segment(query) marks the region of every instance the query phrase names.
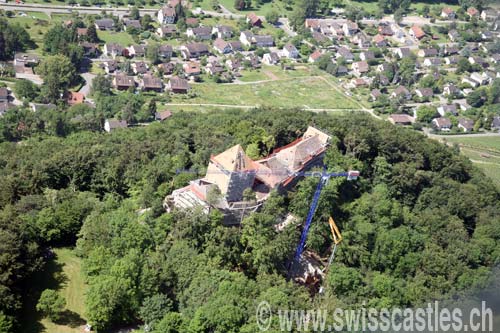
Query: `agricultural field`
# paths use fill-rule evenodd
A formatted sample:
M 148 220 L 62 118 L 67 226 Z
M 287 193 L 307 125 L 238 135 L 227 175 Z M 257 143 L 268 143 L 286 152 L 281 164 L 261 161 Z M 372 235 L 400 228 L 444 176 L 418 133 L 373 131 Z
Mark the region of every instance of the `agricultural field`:
M 500 186 L 500 137 L 493 137 L 454 137 L 446 138 L 446 141 L 450 143 L 457 143 L 460 147 L 461 152 L 469 158 L 477 166 L 484 171 L 486 175 L 490 177 L 499 188 Z
M 51 333 L 78 333 L 83 331 L 82 327 L 86 322 L 84 314 L 84 297 L 86 286 L 81 270 L 81 259 L 77 257 L 71 249 L 66 248 L 54 249 L 55 258 L 48 262 L 45 270 L 36 276 L 32 284 L 38 288 L 31 296 L 35 296 L 45 289 L 55 289 L 66 299 L 66 310 L 64 316 L 64 320 L 56 324 L 44 318 L 40 318 L 34 308 L 36 304 L 36 300 L 31 302 L 30 306 L 26 310 L 23 332 L 30 333 L 38 332 Z

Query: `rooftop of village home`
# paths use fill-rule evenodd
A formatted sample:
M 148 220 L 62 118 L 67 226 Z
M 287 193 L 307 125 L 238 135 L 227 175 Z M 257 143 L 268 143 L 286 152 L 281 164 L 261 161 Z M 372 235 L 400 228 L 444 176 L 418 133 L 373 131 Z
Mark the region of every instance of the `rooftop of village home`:
M 236 145 L 219 154 L 211 156 L 206 175 L 202 178 L 190 182 L 188 186 L 174 191 L 166 200 L 172 199 L 177 208 L 191 208 L 197 205 L 209 207 L 208 193 L 216 188 L 222 196 L 221 201 L 216 206 L 226 208 L 230 203 L 244 201 L 243 195 L 245 190 L 250 189 L 255 193 L 257 202 L 261 202 L 266 199 L 272 189 L 282 190 L 294 182 L 297 173 L 308 169 L 320 162 L 323 154 L 329 144 L 330 136 L 314 127 L 308 127 L 302 136 L 285 146 L 277 148 L 267 157 L 255 161 L 249 158 L 240 144 Z

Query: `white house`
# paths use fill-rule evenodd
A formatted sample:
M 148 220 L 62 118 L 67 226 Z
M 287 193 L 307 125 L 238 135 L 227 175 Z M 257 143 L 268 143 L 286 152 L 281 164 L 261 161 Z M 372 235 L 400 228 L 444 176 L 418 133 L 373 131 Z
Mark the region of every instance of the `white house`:
M 295 59 L 299 57 L 299 53 L 295 46 L 293 44 L 289 43 L 287 43 L 283 48 L 283 50 L 282 51 L 284 56 L 288 58 Z
M 161 24 L 172 24 L 175 22 L 176 16 L 175 8 L 166 5 L 159 10 L 158 13 L 157 18 L 158 16 L 158 22 Z

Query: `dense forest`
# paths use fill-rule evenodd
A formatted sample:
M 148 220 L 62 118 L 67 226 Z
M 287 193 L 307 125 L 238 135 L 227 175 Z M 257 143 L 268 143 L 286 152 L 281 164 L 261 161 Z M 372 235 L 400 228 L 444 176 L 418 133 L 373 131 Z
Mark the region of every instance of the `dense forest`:
M 97 331 L 128 324 L 146 324 L 155 332 L 256 332 L 255 306 L 264 299 L 274 308 L 308 308 L 312 305 L 330 309 L 340 306 L 355 306 L 365 300 L 373 307 L 416 306 L 430 300 L 465 294 L 486 285 L 492 276 L 492 268 L 500 259 L 500 193 L 488 179 L 455 149 L 425 138 L 419 133 L 354 113 L 342 116 L 304 112 L 265 109 L 246 112 L 234 111 L 201 114 L 178 112 L 166 122 L 115 131 L 110 134 L 82 131 L 62 137 L 44 135 L 0 144 L 0 299 L 0 332 L 15 332 L 23 299 L 23 286 L 29 283 L 32 273 L 43 269 L 48 247 L 73 246 L 83 259 L 85 279 L 89 286 L 86 296 L 87 318 Z M 329 170 L 359 169 L 362 175 L 355 183 L 333 178 L 324 189 L 306 246 L 322 256 L 328 256 L 332 242 L 327 219 L 333 215 L 345 238 L 324 282 L 325 292 L 321 297 L 312 297 L 306 288 L 286 280 L 286 268 L 300 236 L 300 226 L 290 226 L 280 233 L 273 228 L 289 211 L 304 219 L 318 178 L 302 179 L 295 189 L 285 195 L 273 194 L 261 210 L 243 220 L 241 227 L 224 227 L 218 211 L 206 216 L 197 211 L 164 213 L 162 202 L 166 195 L 198 175 L 175 173 L 180 168 L 205 169 L 211 154 L 216 154 L 235 144 L 259 149 L 262 155 L 301 136 L 309 124 L 331 133 L 333 141 L 324 158 Z

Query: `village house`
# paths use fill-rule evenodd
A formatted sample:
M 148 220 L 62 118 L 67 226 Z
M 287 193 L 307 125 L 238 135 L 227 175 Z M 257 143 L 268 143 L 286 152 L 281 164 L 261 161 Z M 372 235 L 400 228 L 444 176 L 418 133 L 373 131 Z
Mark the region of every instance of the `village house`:
M 472 132 L 474 128 L 474 121 L 469 119 L 461 118 L 460 118 L 458 122 L 458 126 L 457 127 L 465 132 Z
M 216 35 L 217 38 L 226 39 L 231 38 L 233 33 L 233 29 L 229 26 L 223 25 L 216 25 L 212 30 L 212 34 Z
M 384 47 L 388 46 L 388 43 L 386 39 L 383 35 L 378 34 L 374 36 L 372 40 L 373 45 L 377 47 Z
M 360 61 L 358 62 L 354 62 L 352 65 L 352 69 L 354 74 L 359 77 L 361 75 L 369 72 L 370 68 L 367 62 L 365 61 Z
M 162 75 L 169 75 L 173 74 L 174 71 L 176 66 L 175 65 L 173 62 L 166 62 L 158 65 L 158 69 L 164 74 Z
M 271 52 L 263 55 L 263 57 L 262 62 L 267 65 L 276 65 L 279 63 L 280 59 L 279 55 L 275 52 Z
M 349 20 L 342 25 L 342 29 L 344 33 L 345 36 L 352 36 L 358 32 L 359 30 L 358 24 Z
M 163 110 L 165 111 L 155 112 L 155 120 L 160 121 L 160 122 L 165 120 L 171 117 L 172 116 L 172 112 L 168 110 Z
M 455 55 L 454 56 L 446 57 L 444 59 L 445 64 L 448 65 L 454 65 L 458 64 L 460 57 Z
M 470 56 L 468 59 L 469 63 L 472 65 L 477 64 L 483 67 L 485 67 L 487 66 L 487 62 L 482 58 L 478 56 Z
M 461 81 L 463 83 L 469 84 L 472 88 L 475 88 L 479 86 L 479 84 L 478 82 L 474 80 L 469 77 L 463 77 Z M 466 91 L 466 89 L 464 89 L 464 94 Z
M 385 24 L 380 24 L 378 27 L 378 33 L 383 36 L 392 36 L 394 33 L 390 26 L 391 25 Z
M 119 73 L 121 74 L 116 74 L 114 78 L 113 79 L 113 86 L 118 90 L 126 90 L 131 88 L 135 88 L 135 82 L 133 77 L 132 76 L 128 76 L 125 74 Z
M 158 49 L 158 56 L 163 59 L 170 59 L 173 55 L 173 48 L 172 46 L 167 44 L 162 44 L 164 45 L 160 45 Z
M 391 114 L 388 119 L 392 124 L 397 125 L 410 125 L 415 122 L 415 119 L 412 117 L 406 114 Z
M 252 44 L 253 44 L 257 47 L 272 47 L 274 44 L 274 40 L 272 36 L 266 35 L 253 35 L 252 40 Z
M 252 12 L 253 13 L 248 14 L 246 20 L 246 22 L 250 24 L 253 27 L 262 27 L 262 21 L 256 14 Z
M 364 51 L 359 54 L 361 61 L 366 61 L 375 59 L 375 56 L 373 51 Z
M 217 38 L 214 42 L 213 44 L 213 48 L 218 52 L 222 54 L 224 54 L 231 53 L 232 51 L 230 44 L 228 42 L 221 38 Z
M 188 92 L 190 88 L 189 84 L 187 80 L 177 76 L 173 76 L 169 81 L 167 85 L 167 89 L 174 93 L 183 93 L 183 94 Z
M 396 98 L 401 97 L 408 100 L 411 99 L 411 94 L 409 90 L 404 86 L 400 85 L 392 92 L 390 96 L 393 98 Z
M 209 50 L 207 45 L 203 43 L 195 42 L 193 43 L 189 43 L 180 47 L 180 51 L 184 59 L 197 58 L 209 54 Z
M 460 40 L 460 34 L 456 29 L 452 29 L 448 32 L 448 36 L 451 41 L 456 42 Z
M 227 59 L 225 63 L 229 70 L 236 72 L 240 70 L 244 69 L 243 63 L 240 59 L 233 57 L 228 59 Z
M 354 56 L 351 52 L 350 50 L 343 46 L 339 48 L 336 53 L 336 57 L 337 59 L 342 57 L 343 58 L 348 62 L 352 62 L 354 58 Z
M 148 72 L 148 67 L 146 63 L 141 61 L 139 62 L 135 62 L 131 64 L 131 67 L 134 73 L 134 74 L 138 75 L 140 74 L 144 74 Z
M 228 41 L 229 45 L 232 51 L 232 52 L 236 52 L 243 51 L 243 47 L 240 41 Z
M 442 116 L 444 116 L 448 114 L 457 115 L 458 115 L 457 109 L 455 104 L 443 104 L 445 105 L 441 105 L 437 108 L 437 112 Z
M 35 112 L 39 112 L 47 110 L 52 110 L 56 109 L 56 105 L 51 103 L 46 104 L 42 103 L 29 103 L 29 105 L 32 111 Z
M 410 30 L 409 32 L 410 36 L 411 36 L 416 39 L 419 40 L 426 36 L 425 32 L 422 29 L 422 28 L 416 25 L 413 25 Z
M 479 11 L 474 7 L 469 7 L 467 10 L 467 15 L 472 18 L 473 17 L 478 17 L 479 15 Z
M 443 117 L 438 117 L 440 118 L 435 118 L 432 120 L 432 124 L 434 128 L 440 131 L 450 131 L 452 126 L 452 124 L 449 118 Z
M 445 19 L 449 19 L 450 20 L 455 19 L 456 15 L 455 11 L 452 8 L 448 7 L 444 7 L 441 12 L 440 16 Z
M 206 26 L 201 26 L 203 27 L 199 27 L 189 28 L 187 29 L 186 34 L 188 38 L 192 38 L 198 40 L 210 40 L 212 36 L 212 30 L 211 28 Z
M 488 84 L 489 80 L 489 77 L 483 73 L 473 72 L 469 77 L 480 85 L 483 85 Z
M 382 94 L 380 90 L 378 89 L 373 89 L 370 93 L 370 97 L 372 101 L 373 101 L 377 100 L 381 95 L 382 97 Z
M 457 46 L 451 45 L 446 45 L 444 49 L 444 54 L 447 55 L 455 55 L 459 53 L 459 48 Z
M 282 52 L 283 56 L 284 56 L 290 59 L 295 59 L 299 57 L 299 53 L 295 46 L 293 44 L 289 43 L 287 43 L 283 48 Z
M 195 17 L 189 17 L 185 19 L 186 25 L 189 27 L 195 27 L 199 26 L 199 20 Z
M 225 72 L 225 70 L 224 66 L 217 61 L 210 61 L 205 67 L 205 72 L 212 76 L 215 75 L 219 75 Z
M 14 60 L 13 62 L 14 66 L 31 67 L 36 66 L 39 62 L 40 60 L 38 56 L 33 54 L 21 53 L 16 53 L 14 56 Z
M 417 54 L 419 58 L 420 57 L 436 57 L 438 54 L 438 50 L 434 48 L 426 48 L 424 49 L 420 49 Z
M 158 21 L 161 24 L 171 24 L 175 23 L 176 19 L 176 13 L 175 8 L 172 7 L 168 5 L 166 5 L 159 10 L 157 15 Z
M 443 88 L 443 95 L 446 96 L 455 96 L 460 94 L 460 89 L 453 84 L 451 83 L 447 84 L 445 84 Z
M 242 44 L 246 46 L 251 46 L 252 42 L 253 34 L 251 31 L 242 31 L 240 34 L 240 35 L 239 39 Z
M 68 104 L 72 106 L 72 105 L 81 104 L 84 102 L 85 98 L 85 97 L 82 93 L 78 92 L 73 92 L 69 91 L 67 95 L 67 99 L 66 100 Z
M 128 126 L 128 124 L 126 120 L 108 119 L 106 119 L 105 122 L 104 126 L 104 130 L 109 133 L 110 132 L 117 129 L 127 128 Z
M 139 20 L 125 19 L 123 19 L 123 29 L 126 31 L 131 28 L 139 30 L 142 28 Z
M 481 19 L 488 22 L 492 22 L 496 20 L 498 17 L 498 13 L 493 9 L 486 9 L 481 12 Z
M 415 90 L 416 95 L 420 98 L 429 98 L 433 96 L 433 92 L 432 88 L 419 88 Z
M 261 66 L 259 57 L 255 54 L 253 53 L 249 53 L 251 54 L 247 54 L 244 59 L 248 61 L 249 62 L 251 67 L 255 69 L 260 68 Z
M 310 63 L 314 63 L 320 59 L 323 54 L 322 50 L 321 49 L 317 49 L 309 56 L 308 61 Z
M 98 44 L 94 43 L 86 42 L 81 42 L 80 45 L 83 49 L 85 58 L 86 57 L 93 58 L 98 56 L 99 55 L 99 51 Z
M 426 58 L 423 63 L 423 66 L 428 67 L 439 66 L 441 63 L 441 58 Z
M 143 57 L 145 56 L 146 50 L 144 46 L 142 45 L 133 45 L 127 48 L 129 57 Z
M 401 48 L 398 48 L 394 50 L 394 52 L 400 60 L 401 59 L 407 57 L 409 57 L 411 54 L 411 52 L 409 48 L 405 47 Z
M 140 82 L 140 86 L 143 91 L 149 91 L 162 92 L 163 88 L 163 83 L 161 79 L 150 74 L 145 74 Z
M 157 28 L 157 32 L 158 36 L 163 37 L 161 38 L 173 37 L 177 36 L 177 29 L 175 25 L 173 24 L 165 24 L 167 25 L 163 25 Z
M 103 51 L 104 55 L 113 57 L 114 59 L 116 56 L 120 56 L 123 54 L 124 48 L 120 45 L 116 43 L 106 43 L 103 48 Z
M 104 31 L 107 30 L 113 30 L 114 28 L 114 21 L 111 19 L 107 19 L 99 19 L 94 21 L 96 29 Z
M 201 67 L 199 62 L 192 61 L 188 61 L 183 64 L 183 69 L 185 74 L 189 77 L 196 76 L 201 74 Z
M 118 64 L 117 62 L 113 60 L 114 61 L 107 61 L 103 63 L 103 66 L 106 73 L 109 74 L 113 73 L 117 70 L 118 66 Z

